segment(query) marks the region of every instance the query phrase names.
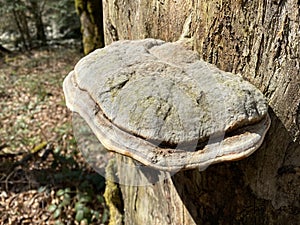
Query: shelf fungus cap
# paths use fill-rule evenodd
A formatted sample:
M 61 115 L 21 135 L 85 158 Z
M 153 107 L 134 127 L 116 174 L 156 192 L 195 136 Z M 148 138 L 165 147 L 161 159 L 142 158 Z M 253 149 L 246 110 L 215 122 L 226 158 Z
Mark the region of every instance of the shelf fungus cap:
M 251 84 L 237 75 L 222 71 L 212 65 L 200 60 L 197 53 L 187 50 L 177 43 L 170 43 L 154 39 L 130 41 L 118 41 L 102 49 L 97 50 L 81 59 L 65 79 L 63 86 L 67 104 L 71 110 L 80 114 L 85 120 L 102 144 L 109 150 L 132 158 L 147 166 L 160 170 L 171 171 L 196 168 L 204 169 L 210 164 L 241 159 L 248 156 L 260 147 L 270 124 L 270 119 L 267 113 L 268 107 L 263 94 Z

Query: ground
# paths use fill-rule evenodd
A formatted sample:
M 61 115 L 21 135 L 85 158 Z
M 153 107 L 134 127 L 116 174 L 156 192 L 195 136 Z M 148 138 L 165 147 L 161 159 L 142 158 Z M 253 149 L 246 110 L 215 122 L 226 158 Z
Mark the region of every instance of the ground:
M 108 214 L 102 195 L 104 191 L 105 180 L 88 165 L 77 148 L 75 139 L 72 132 L 71 112 L 66 108 L 62 88 L 62 82 L 64 78 L 82 56 L 77 47 L 67 46 L 57 46 L 34 50 L 29 53 L 13 53 L 0 58 L 0 225 L 9 224 L 107 224 Z

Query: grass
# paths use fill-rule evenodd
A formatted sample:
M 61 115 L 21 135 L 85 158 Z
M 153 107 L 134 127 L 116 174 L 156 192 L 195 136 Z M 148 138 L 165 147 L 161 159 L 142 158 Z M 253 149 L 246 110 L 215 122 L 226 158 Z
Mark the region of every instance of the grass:
M 62 83 L 64 78 L 74 67 L 81 55 L 75 48 L 64 47 L 48 48 L 33 51 L 29 54 L 18 53 L 9 55 L 0 61 L 0 191 L 0 224 L 106 224 L 108 219 L 108 213 L 102 196 L 105 184 L 104 178 L 97 174 L 86 163 L 77 147 L 72 131 L 71 116 L 65 105 L 62 89 Z

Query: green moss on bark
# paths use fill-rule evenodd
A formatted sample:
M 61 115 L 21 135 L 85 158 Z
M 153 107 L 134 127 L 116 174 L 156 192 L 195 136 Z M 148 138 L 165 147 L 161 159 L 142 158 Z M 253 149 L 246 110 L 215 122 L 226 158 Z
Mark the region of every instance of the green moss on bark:
M 85 7 L 85 2 L 87 1 L 83 0 L 75 0 L 75 7 L 78 15 L 79 15 L 84 11 Z
M 106 187 L 105 191 L 104 196 L 106 203 L 109 208 L 110 216 L 109 225 L 123 225 L 123 214 L 124 214 L 121 190 L 120 189 L 118 184 L 111 180 L 115 180 L 115 172 L 116 171 L 115 164 L 116 166 L 115 160 L 110 160 L 106 168 Z
M 80 17 L 81 25 L 82 39 L 84 51 L 85 54 L 87 54 L 94 50 L 98 48 L 104 47 L 104 42 L 103 23 L 102 0 L 75 0 L 75 4 L 76 10 L 78 14 Z

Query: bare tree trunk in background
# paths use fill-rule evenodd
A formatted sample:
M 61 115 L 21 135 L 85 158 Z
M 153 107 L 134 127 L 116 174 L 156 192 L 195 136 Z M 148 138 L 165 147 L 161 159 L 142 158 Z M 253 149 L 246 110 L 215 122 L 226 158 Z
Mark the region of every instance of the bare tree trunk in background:
M 103 21 L 102 6 L 102 0 L 75 0 L 75 6 L 79 16 L 80 16 L 82 36 L 83 47 L 84 49 L 84 53 L 87 54 L 94 50 L 98 48 L 104 47 Z
M 154 224 L 215 224 L 230 225 L 235 224 L 260 225 L 281 224 L 298 225 L 300 220 L 300 53 L 300 2 L 296 0 L 253 1 L 217 0 L 202 0 L 188 1 L 158 0 L 154 1 L 142 0 L 138 1 L 124 0 L 103 0 L 104 13 L 105 39 L 108 44 L 117 39 L 139 39 L 149 37 L 158 38 L 169 41 L 175 41 L 182 35 L 192 38 L 193 47 L 205 61 L 215 64 L 221 69 L 240 74 L 263 92 L 269 101 L 272 124 L 261 148 L 248 158 L 237 162 L 226 163 L 210 166 L 206 171 L 200 172 L 196 170 L 179 172 L 169 180 L 146 187 L 133 187 L 120 185 L 120 198 L 125 211 L 119 210 L 121 221 L 111 219 L 111 224 L 123 224 L 127 225 Z
M 16 24 L 18 28 L 23 46 L 25 49 L 26 50 L 30 50 L 32 47 L 32 42 L 30 34 L 28 25 L 27 18 L 24 11 L 22 10 L 17 9 L 13 8 L 12 10 Z
M 30 6 L 28 7 L 30 11 L 33 16 L 33 19 L 35 23 L 36 31 L 36 39 L 40 41 L 42 45 L 45 45 L 47 40 L 46 41 L 46 36 L 45 32 L 44 25 L 42 18 L 43 9 L 44 7 L 45 1 L 29 0 Z

